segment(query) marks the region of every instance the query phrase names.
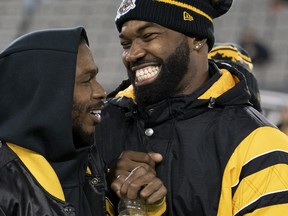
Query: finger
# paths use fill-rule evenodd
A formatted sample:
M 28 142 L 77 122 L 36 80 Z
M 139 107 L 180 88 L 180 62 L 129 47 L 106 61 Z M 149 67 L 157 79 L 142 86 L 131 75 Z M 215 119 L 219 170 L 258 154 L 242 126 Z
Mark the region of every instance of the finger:
M 130 174 L 130 175 L 126 177 L 125 181 L 122 186 L 121 189 L 121 194 L 126 194 L 127 197 L 131 199 L 135 199 L 138 195 L 139 192 L 142 187 L 148 183 L 148 181 L 146 177 L 148 173 L 149 174 L 153 176 L 155 175 L 150 172 L 146 172 L 148 171 L 144 168 L 142 167 L 136 167 Z
M 130 173 L 131 172 L 126 170 L 120 169 L 116 169 L 114 172 L 113 181 L 118 178 L 119 175 L 126 178 Z
M 143 167 L 139 166 L 138 166 L 134 168 L 129 174 L 126 178 L 125 181 L 131 176 L 134 174 L 135 177 L 137 175 L 133 173 L 137 172 L 138 169 L 141 169 L 142 171 L 142 172 L 138 172 L 138 173 L 142 173 L 144 171 L 145 172 L 143 169 Z M 133 178 L 132 176 L 131 178 Z
M 111 187 L 111 188 L 117 195 L 117 196 L 121 198 L 122 196 L 121 192 L 121 188 L 124 182 L 125 182 L 126 176 L 118 175 L 116 179 L 112 182 Z
M 130 160 L 131 161 L 147 164 L 152 167 L 155 167 L 155 163 L 153 159 L 151 158 L 149 154 L 144 152 L 129 151 L 125 151 L 123 152 L 122 152 L 119 158 L 126 158 Z
M 161 154 L 153 152 L 150 152 L 148 153 L 149 155 L 155 163 L 158 163 L 162 161 L 163 160 L 163 156 Z
M 146 203 L 152 204 L 156 202 L 157 202 L 165 197 L 167 193 L 167 190 L 165 186 L 163 185 L 162 181 L 158 178 L 154 178 L 153 181 L 152 181 L 143 188 L 140 193 L 140 196 L 148 202 Z
M 116 171 L 119 170 L 125 170 L 130 173 L 132 170 L 139 166 L 144 168 L 149 171 L 156 174 L 155 167 L 155 163 L 153 162 L 154 163 L 153 166 L 148 165 L 150 164 L 138 162 L 130 160 L 129 158 L 124 157 L 120 159 L 118 159 L 115 169 L 116 167 Z M 151 160 L 152 160 L 148 154 L 146 154 Z
M 159 190 L 154 192 L 151 196 L 146 199 L 146 203 L 149 204 L 153 204 L 161 202 L 161 201 L 166 196 L 167 192 L 166 186 L 165 188 L 163 184 L 159 189 Z

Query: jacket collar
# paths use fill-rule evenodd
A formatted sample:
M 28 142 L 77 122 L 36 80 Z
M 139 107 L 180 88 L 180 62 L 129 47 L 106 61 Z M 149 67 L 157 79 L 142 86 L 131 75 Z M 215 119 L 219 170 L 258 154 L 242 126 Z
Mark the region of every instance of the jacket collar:
M 125 107 L 129 112 L 128 116 L 136 116 L 155 123 L 155 121 L 159 123 L 172 118 L 182 119 L 192 115 L 197 115 L 212 108 L 221 107 L 229 105 L 240 105 L 249 104 L 249 100 L 250 96 L 245 79 L 242 74 L 238 73 L 234 68 L 228 66 L 219 69 L 214 62 L 209 62 L 209 69 L 210 79 L 190 95 L 183 95 L 169 98 L 153 105 L 149 106 L 141 113 L 137 109 L 137 107 L 134 102 L 133 88 L 130 86 L 125 90 L 118 92 L 115 98 L 109 100 L 109 102 L 121 107 Z
M 26 149 L 11 143 L 7 143 L 7 146 L 17 155 L 34 177 L 41 186 L 49 193 L 55 197 L 63 201 L 65 201 L 65 199 L 63 191 L 59 180 L 56 174 L 51 166 L 44 157 L 39 154 L 28 149 Z M 45 172 L 42 171 L 45 170 Z

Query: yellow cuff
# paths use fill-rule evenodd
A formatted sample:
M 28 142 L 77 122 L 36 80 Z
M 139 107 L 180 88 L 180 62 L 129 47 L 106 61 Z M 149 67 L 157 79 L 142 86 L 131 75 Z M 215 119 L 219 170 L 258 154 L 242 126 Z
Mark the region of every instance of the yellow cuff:
M 147 207 L 148 216 L 160 216 L 165 213 L 166 209 L 166 198 L 164 197 L 160 203 L 149 205 L 145 206 Z

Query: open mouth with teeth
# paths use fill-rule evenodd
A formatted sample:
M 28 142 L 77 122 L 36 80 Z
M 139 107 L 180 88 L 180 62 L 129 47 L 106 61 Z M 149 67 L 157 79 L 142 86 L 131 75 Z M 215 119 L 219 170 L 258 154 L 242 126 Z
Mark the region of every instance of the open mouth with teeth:
M 149 66 L 136 70 L 136 75 L 135 83 L 136 85 L 140 85 L 150 83 L 154 81 L 158 75 L 160 71 L 160 66 Z
M 96 122 L 100 122 L 101 120 L 101 110 L 93 110 L 89 113 L 93 116 L 93 119 L 94 117 Z

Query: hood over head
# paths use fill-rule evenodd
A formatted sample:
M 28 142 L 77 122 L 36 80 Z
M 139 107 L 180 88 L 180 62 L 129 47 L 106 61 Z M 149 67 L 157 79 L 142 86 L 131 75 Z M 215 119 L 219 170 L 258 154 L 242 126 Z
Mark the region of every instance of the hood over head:
M 81 35 L 88 41 L 84 27 L 75 27 L 77 28 L 53 29 L 36 31 L 22 36 L 12 42 L 5 50 L 0 53 L 0 105 L 0 140 L 10 142 L 22 147 L 32 150 L 42 155 L 50 162 L 55 162 L 68 155 L 76 154 L 82 149 L 76 149 L 73 143 L 72 128 L 72 109 L 77 56 Z

